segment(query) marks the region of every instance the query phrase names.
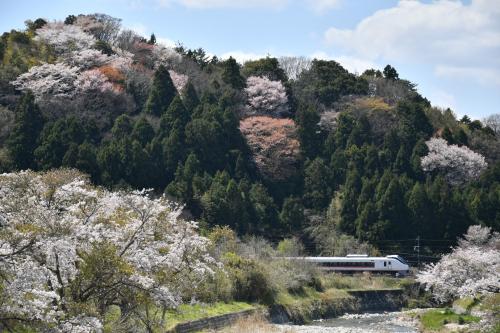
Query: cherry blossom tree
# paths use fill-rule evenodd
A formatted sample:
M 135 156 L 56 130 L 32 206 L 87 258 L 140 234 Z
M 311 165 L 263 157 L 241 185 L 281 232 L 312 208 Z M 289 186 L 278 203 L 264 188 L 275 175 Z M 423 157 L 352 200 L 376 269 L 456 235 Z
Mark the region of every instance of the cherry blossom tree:
M 247 86 L 245 90 L 248 100 L 248 105 L 246 111 L 246 115 L 270 115 L 279 116 L 288 111 L 288 100 L 285 88 L 281 82 L 282 81 L 272 81 L 265 77 L 250 76 L 247 80 Z
M 184 221 L 179 218 L 180 208 L 167 201 L 164 197 L 152 198 L 147 191 L 113 192 L 91 186 L 84 175 L 72 170 L 59 170 L 45 173 L 36 173 L 28 171 L 0 175 L 0 322 L 2 330 L 16 324 L 29 323 L 30 327 L 38 327 L 42 330 L 50 327 L 56 332 L 96 332 L 101 330 L 103 316 L 109 304 L 119 305 L 123 316 L 131 316 L 141 308 L 133 301 L 138 299 L 162 309 L 175 307 L 182 302 L 182 296 L 212 273 L 212 268 L 215 262 L 207 253 L 207 239 L 199 236 L 195 222 Z
M 89 49 L 96 43 L 96 39 L 82 30 L 79 26 L 73 25 L 67 25 L 61 22 L 51 22 L 36 30 L 35 40 L 43 42 L 51 46 L 55 50 L 57 54 L 62 54 Z
M 77 93 L 89 91 L 97 91 L 104 92 L 108 90 L 113 90 L 113 85 L 109 81 L 107 77 L 100 70 L 96 69 L 92 69 L 83 72 L 80 74 L 75 82 L 75 88 Z
M 190 78 L 186 75 L 180 74 L 176 72 L 173 70 L 169 70 L 169 73 L 175 87 L 178 92 L 181 93 L 186 85 L 189 79 Z
M 56 97 L 71 97 L 74 91 L 74 82 L 77 78 L 80 69 L 77 67 L 67 65 L 63 63 L 58 63 L 54 64 L 44 64 L 32 67 L 29 71 L 19 76 L 16 80 L 10 83 L 18 90 L 24 91 L 31 90 L 38 101 L 45 96 Z
M 437 171 L 443 172 L 447 181 L 451 184 L 458 185 L 471 180 L 477 179 L 482 172 L 488 167 L 484 157 L 465 146 L 460 147 L 456 145 L 448 145 L 444 139 L 440 138 L 432 138 L 426 143 L 429 153 L 421 159 L 421 165 L 423 170 L 428 172 Z
M 80 72 L 80 68 L 67 65 L 63 63 L 58 63 L 54 64 L 45 64 L 33 67 L 26 73 L 19 76 L 15 81 L 11 82 L 18 90 L 24 91 L 31 90 L 38 101 L 46 98 L 50 99 L 56 97 L 60 97 L 71 98 L 77 93 L 85 92 L 90 90 L 103 92 L 109 90 L 113 90 L 113 85 L 109 82 L 107 77 L 98 70 L 94 69 Z
M 154 68 L 158 68 L 162 65 L 167 68 L 172 68 L 176 65 L 180 63 L 182 59 L 181 55 L 172 48 L 163 46 L 164 45 L 159 44 L 153 46 L 151 54 L 154 62 Z
M 240 130 L 244 136 L 253 154 L 254 160 L 258 168 L 263 175 L 269 178 L 280 180 L 288 178 L 296 172 L 297 163 L 300 153 L 300 144 L 296 137 L 296 127 L 294 121 L 290 119 L 279 119 L 262 116 L 254 116 L 243 119 L 240 123 Z
M 417 275 L 417 279 L 420 283 L 424 284 L 427 290 L 431 290 L 433 294 L 438 301 L 445 302 L 462 297 L 474 297 L 480 294 L 500 292 L 500 235 L 487 227 L 477 226 L 471 226 L 463 239 L 459 241 L 459 246 L 454 249 L 450 254 L 444 255 L 438 263 L 429 265 Z
M 104 54 L 101 51 L 93 49 L 84 49 L 86 50 L 74 51 L 64 58 L 64 63 L 65 63 L 71 66 L 78 67 L 84 69 L 90 69 L 90 68 L 102 66 L 109 63 L 114 60 L 114 57 L 111 57 Z

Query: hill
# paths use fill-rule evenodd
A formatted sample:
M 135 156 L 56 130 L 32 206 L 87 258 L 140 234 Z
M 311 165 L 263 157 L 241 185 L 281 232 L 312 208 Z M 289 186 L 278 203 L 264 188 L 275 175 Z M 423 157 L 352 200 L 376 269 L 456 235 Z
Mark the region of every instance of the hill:
M 205 231 L 219 224 L 228 226 L 241 234 L 263 235 L 272 240 L 293 236 L 299 237 L 310 253 L 343 254 L 349 251 L 364 250 L 413 254 L 414 238 L 422 238 L 422 254 L 432 259 L 434 253 L 446 250 L 470 225 L 481 224 L 500 230 L 500 138 L 498 117 L 493 116 L 483 122 L 465 117 L 458 120 L 452 110 L 433 107 L 430 101 L 418 93 L 417 85 L 399 77 L 396 69 L 388 65 L 381 71 L 373 69 L 358 75 L 350 73 L 335 61 L 286 57 L 280 59 L 268 57 L 239 64 L 232 58 L 209 57 L 203 49 L 190 49 L 180 45 L 173 49 L 157 44 L 154 34 L 149 40 L 121 27 L 120 20 L 103 14 L 68 16 L 63 22 L 27 21 L 26 30 L 5 32 L 0 40 L 0 172 L 30 169 L 42 171 L 57 168 L 75 168 L 89 174 L 93 183 L 111 188 L 151 188 L 184 204 Z

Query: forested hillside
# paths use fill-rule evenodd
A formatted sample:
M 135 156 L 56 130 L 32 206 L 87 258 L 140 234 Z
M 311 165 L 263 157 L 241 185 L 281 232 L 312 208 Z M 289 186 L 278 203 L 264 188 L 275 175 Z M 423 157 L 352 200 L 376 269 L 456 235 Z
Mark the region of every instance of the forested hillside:
M 298 235 L 311 253 L 340 254 L 353 249 L 378 249 L 383 252 L 401 250 L 401 243 L 387 241 L 421 238 L 425 240 L 454 240 L 474 224 L 482 224 L 500 230 L 500 118 L 494 115 L 482 121 L 463 116 L 459 121 L 452 110 L 433 107 L 430 101 L 419 94 L 415 83 L 399 77 L 396 69 L 388 64 L 383 71 L 369 69 L 360 75 L 350 73 L 336 62 L 293 57 L 265 58 L 240 64 L 232 58 L 224 60 L 208 56 L 203 49 L 190 49 L 180 44 L 174 49 L 158 44 L 154 35 L 148 40 L 121 26 L 120 20 L 102 14 L 69 16 L 62 22 L 27 21 L 25 30 L 5 32 L 0 40 L 0 172 L 29 169 L 41 171 L 57 168 L 76 168 L 89 175 L 93 183 L 110 188 L 150 188 L 186 205 L 186 209 L 207 230 L 217 225 L 227 225 L 241 235 L 250 234 L 262 235 L 274 239 Z M 428 253 L 437 250 L 429 244 Z

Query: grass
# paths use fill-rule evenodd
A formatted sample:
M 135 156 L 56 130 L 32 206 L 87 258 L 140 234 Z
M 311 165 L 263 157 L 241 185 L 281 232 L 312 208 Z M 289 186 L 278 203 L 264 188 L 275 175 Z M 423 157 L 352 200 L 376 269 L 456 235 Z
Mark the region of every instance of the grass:
M 178 324 L 199 319 L 248 310 L 257 308 L 257 306 L 248 303 L 240 302 L 232 302 L 228 303 L 219 302 L 211 304 L 182 304 L 177 309 L 167 310 L 164 327 L 157 327 L 155 331 L 164 332 L 173 328 Z M 117 332 L 121 331 L 118 324 L 121 315 L 120 310 L 117 306 L 112 306 L 106 315 L 104 330 L 105 333 L 112 332 Z M 158 317 L 158 322 L 160 322 L 161 316 L 161 311 L 157 307 L 149 310 L 153 315 Z M 136 323 L 136 325 L 141 325 L 140 323 Z
M 424 329 L 429 330 L 438 331 L 444 328 L 444 325 L 449 323 L 464 324 L 475 322 L 479 322 L 480 318 L 468 314 L 460 315 L 456 314 L 449 309 L 434 309 L 428 311 L 421 315 L 420 320 L 422 325 Z
M 203 304 L 192 304 L 194 305 L 185 304 L 181 305 L 175 310 L 171 310 L 167 312 L 167 317 L 166 321 L 168 326 L 166 329 L 169 329 L 180 323 L 210 317 L 253 309 L 257 308 L 255 306 L 244 302 L 232 302 L 228 303 L 218 302 L 217 303 L 205 305 Z
M 325 275 L 321 278 L 322 284 L 325 288 L 332 288 L 346 290 L 380 290 L 404 288 L 406 286 L 414 283 L 413 278 L 397 278 L 381 275 L 374 275 L 367 273 L 363 273 L 351 275 L 347 275 L 336 273 L 330 273 Z
M 291 329 L 284 331 L 272 325 L 261 315 L 255 315 L 243 318 L 242 318 L 237 321 L 232 325 L 218 332 L 225 333 L 294 333 L 295 331 Z M 205 332 L 212 332 L 210 331 L 202 331 Z

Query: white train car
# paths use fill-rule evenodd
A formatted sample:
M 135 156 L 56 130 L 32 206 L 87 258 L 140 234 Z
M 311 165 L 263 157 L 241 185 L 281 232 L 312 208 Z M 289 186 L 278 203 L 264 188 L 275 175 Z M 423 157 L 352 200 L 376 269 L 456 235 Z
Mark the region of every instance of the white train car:
M 303 260 L 306 262 L 313 263 L 318 265 L 325 270 L 343 272 L 361 272 L 365 271 L 391 273 L 398 275 L 407 275 L 409 272 L 409 265 L 403 258 L 397 255 L 388 255 L 384 257 L 370 257 L 367 255 L 352 255 L 352 254 L 345 257 L 298 257 L 292 259 Z

